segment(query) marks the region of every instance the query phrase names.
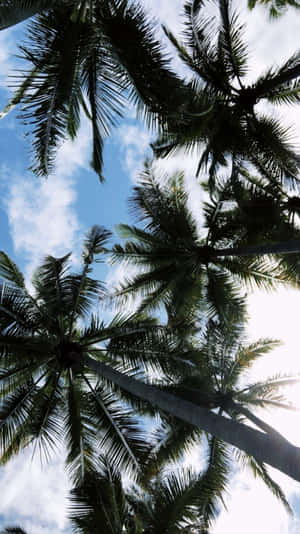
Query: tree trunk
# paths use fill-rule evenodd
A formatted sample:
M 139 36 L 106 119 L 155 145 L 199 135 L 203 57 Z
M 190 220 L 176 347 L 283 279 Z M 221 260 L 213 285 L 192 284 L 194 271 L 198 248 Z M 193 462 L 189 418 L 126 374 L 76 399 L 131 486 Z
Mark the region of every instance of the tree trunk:
M 269 254 L 285 254 L 300 253 L 300 240 L 288 240 L 290 241 L 279 242 L 270 244 L 256 245 L 247 245 L 239 247 L 234 248 L 218 249 L 213 249 L 210 253 L 210 257 L 239 256 L 253 256 Z
M 110 367 L 87 356 L 82 356 L 84 365 L 131 394 L 150 403 L 165 412 L 176 417 L 185 422 L 193 425 L 253 456 L 259 461 L 268 464 L 300 482 L 300 449 L 283 440 L 281 440 L 240 423 L 216 414 L 207 409 L 197 406 L 158 389 L 119 372 Z
M 291 444 L 291 443 L 272 427 L 255 415 L 249 410 L 243 406 L 237 403 L 233 402 L 231 402 L 229 406 L 231 410 L 235 411 L 236 413 L 240 413 L 244 415 L 258 427 L 271 436 L 280 440 L 283 440 L 288 443 Z

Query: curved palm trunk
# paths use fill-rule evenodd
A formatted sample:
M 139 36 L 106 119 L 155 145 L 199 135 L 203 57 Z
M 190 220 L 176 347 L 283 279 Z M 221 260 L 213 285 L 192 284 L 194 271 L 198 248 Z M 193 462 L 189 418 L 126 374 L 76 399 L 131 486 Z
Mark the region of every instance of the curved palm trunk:
M 253 256 L 269 254 L 285 254 L 300 253 L 300 240 L 291 240 L 269 244 L 259 245 L 248 245 L 234 248 L 218 249 L 212 249 L 211 254 L 210 252 L 211 257 L 238 256 Z
M 123 374 L 106 365 L 87 356 L 82 357 L 84 365 L 135 396 L 150 403 L 163 411 L 199 428 L 255 457 L 258 461 L 266 463 L 278 469 L 296 480 L 300 481 L 300 449 L 283 440 L 279 439 L 237 422 L 215 414 L 208 410 L 164 392 L 155 387 L 146 384 Z
M 239 413 L 243 414 L 259 428 L 260 428 L 265 432 L 276 439 L 283 440 L 288 443 L 291 443 L 272 427 L 255 415 L 249 410 L 243 406 L 239 404 L 233 402 L 231 403 L 230 404 L 230 408 Z

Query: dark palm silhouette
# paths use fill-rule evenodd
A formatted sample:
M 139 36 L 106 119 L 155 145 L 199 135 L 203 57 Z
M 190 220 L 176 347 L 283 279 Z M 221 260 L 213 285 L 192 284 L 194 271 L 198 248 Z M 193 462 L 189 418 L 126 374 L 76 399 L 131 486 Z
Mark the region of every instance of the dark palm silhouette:
M 299 164 L 299 155 L 295 154 L 291 142 L 291 132 L 270 115 L 260 111 L 257 105 L 262 102 L 297 104 L 299 100 L 300 55 L 296 53 L 281 66 L 271 68 L 250 85 L 245 80 L 248 70 L 248 50 L 244 38 L 244 27 L 240 22 L 230 0 L 218 0 L 218 13 L 212 14 L 211 9 L 212 2 L 208 0 L 186 0 L 185 5 L 185 40 L 183 45 L 166 29 L 166 33 L 189 70 L 191 77 L 191 85 L 194 89 L 193 112 L 185 113 L 181 110 L 165 132 L 154 145 L 155 153 L 161 156 L 167 155 L 180 148 L 190 150 L 196 147 L 202 151 L 197 173 L 208 165 L 210 176 L 210 183 L 212 190 L 217 169 L 221 166 L 228 165 L 230 158 L 235 162 L 246 161 L 251 163 L 263 174 L 280 183 L 287 179 L 291 183 L 296 184 Z
M 48 175 L 53 168 L 57 148 L 66 137 L 75 138 L 78 131 L 82 110 L 91 121 L 93 138 L 92 166 L 102 180 L 102 157 L 103 141 L 131 101 L 149 125 L 163 119 L 164 111 L 171 91 L 175 111 L 181 101 L 185 99 L 186 90 L 178 77 L 168 69 L 169 63 L 155 34 L 155 27 L 139 4 L 120 0 L 107 0 L 103 2 L 85 0 L 48 1 L 40 0 L 24 2 L 9 0 L 0 6 L 0 26 L 4 28 L 26 18 L 34 17 L 29 22 L 26 39 L 20 46 L 20 55 L 26 62 L 27 70 L 17 77 L 15 94 L 0 116 L 4 115 L 17 104 L 21 104 L 21 115 L 31 130 L 34 159 L 32 168 L 37 174 Z
M 243 329 L 240 324 L 232 323 L 225 329 L 214 322 L 209 321 L 206 329 L 185 343 L 183 354 L 195 364 L 190 366 L 190 374 L 183 377 L 175 373 L 169 377 L 169 384 L 164 386 L 164 390 L 201 406 L 207 406 L 238 421 L 247 420 L 283 444 L 286 439 L 257 415 L 257 409 L 274 407 L 289 410 L 295 409 L 284 398 L 281 392 L 282 387 L 295 383 L 299 379 L 286 376 L 272 378 L 252 383 L 245 383 L 245 375 L 254 362 L 278 346 L 278 342 L 268 339 L 261 339 L 256 342 L 245 344 Z M 207 529 L 217 514 L 224 495 L 229 489 L 234 459 L 243 467 L 247 465 L 256 477 L 260 477 L 273 494 L 279 499 L 290 513 L 290 507 L 280 486 L 272 479 L 265 464 L 259 461 L 255 457 L 233 449 L 223 442 L 212 436 L 208 436 L 194 427 L 172 418 L 165 414 L 160 425 L 154 431 L 154 439 L 158 444 L 149 456 L 148 465 L 143 471 L 145 481 L 156 477 L 156 472 L 179 461 L 184 453 L 188 454 L 193 447 L 198 447 L 199 454 L 207 448 L 207 462 L 202 471 L 202 479 L 206 497 Z
M 100 377 L 91 370 L 85 371 L 81 360 L 86 355 L 92 356 L 95 360 L 113 364 L 117 369 L 136 374 L 138 362 L 149 357 L 149 364 L 153 366 L 160 360 L 158 345 L 153 339 L 162 337 L 153 320 L 127 316 L 117 316 L 107 325 L 91 312 L 104 294 L 104 286 L 90 276 L 92 264 L 97 254 L 101 253 L 110 234 L 103 227 L 93 227 L 84 242 L 82 271 L 74 274 L 68 273 L 69 254 L 59 259 L 48 256 L 33 276 L 34 296 L 26 289 L 23 276 L 14 263 L 2 251 L 0 255 L 0 275 L 6 279 L 1 282 L 0 315 L 0 350 L 1 380 L 0 437 L 1 462 L 5 463 L 23 448 L 32 444 L 48 457 L 59 441 L 64 440 L 67 450 L 67 465 L 71 475 L 77 481 L 83 478 L 86 471 L 97 469 L 99 453 L 102 449 L 114 464 L 130 471 L 138 469 L 147 447 L 137 419 L 112 388 L 108 381 Z M 143 347 L 151 347 L 150 337 L 153 341 L 153 354 L 148 349 L 143 356 Z
M 242 317 L 244 304 L 240 291 L 241 283 L 259 287 L 272 288 L 279 282 L 297 282 L 298 265 L 296 255 L 294 260 L 283 260 L 279 253 L 284 251 L 295 252 L 299 251 L 299 232 L 289 217 L 281 218 L 277 217 L 276 221 L 256 219 L 251 209 L 241 215 L 240 206 L 233 194 L 231 181 L 215 190 L 215 198 L 208 202 L 204 202 L 204 218 L 203 227 L 199 229 L 188 207 L 188 198 L 183 185 L 183 176 L 175 176 L 165 185 L 159 183 L 149 166 L 142 175 L 140 184 L 136 186 L 130 203 L 142 227 L 123 225 L 119 226 L 120 235 L 126 239 L 124 247 L 118 244 L 113 247 L 112 254 L 113 259 L 138 269 L 132 276 L 128 275 L 116 293 L 117 298 L 122 302 L 131 294 L 141 297 L 140 309 L 154 308 L 163 303 L 168 310 L 172 309 L 183 318 L 191 307 L 198 307 L 210 317 L 217 317 L 220 321 L 225 320 L 227 314 L 235 313 L 237 317 Z M 274 261 L 270 262 L 265 258 L 265 254 L 273 254 Z M 238 183 L 235 187 L 237 195 Z M 284 238 L 285 242 L 277 242 Z

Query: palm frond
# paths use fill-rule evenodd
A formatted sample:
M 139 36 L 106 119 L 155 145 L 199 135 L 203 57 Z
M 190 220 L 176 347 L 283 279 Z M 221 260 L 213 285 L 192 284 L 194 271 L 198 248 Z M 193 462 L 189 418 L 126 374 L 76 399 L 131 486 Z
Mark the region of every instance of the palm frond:
M 96 429 L 91 423 L 87 408 L 87 398 L 83 391 L 80 383 L 77 377 L 72 376 L 72 371 L 69 369 L 69 375 L 67 397 L 66 401 L 67 407 L 64 420 L 64 436 L 67 448 L 68 455 L 66 461 L 67 467 L 71 477 L 74 481 L 76 485 L 83 481 L 87 473 L 96 470 L 98 465 L 98 461 L 96 453 L 97 447 Z
M 97 432 L 98 448 L 102 451 L 116 470 L 120 470 L 132 474 L 136 474 L 140 468 L 140 463 L 148 452 L 148 447 L 145 443 L 143 434 L 132 412 L 118 402 L 109 389 L 102 384 L 94 388 L 89 383 L 90 391 L 88 398 L 89 408 L 91 416 L 94 422 L 94 426 L 99 429 Z
M 4 0 L 1 5 L 0 10 L 0 30 L 2 30 L 19 23 L 41 12 L 50 8 L 54 4 L 51 1 L 51 6 L 49 0 Z
M 231 2 L 227 0 L 220 0 L 220 12 L 222 24 L 222 28 L 220 34 L 220 43 L 222 47 L 222 54 L 226 63 L 226 68 L 229 76 L 239 79 L 247 74 L 247 46 L 243 39 L 245 31 L 245 26 L 239 23 L 239 19 L 236 12 L 231 12 Z
M 6 253 L 0 250 L 0 277 L 2 277 L 6 280 L 20 288 L 24 289 L 25 285 L 24 282 L 24 278 L 21 272 L 16 265 L 9 257 Z

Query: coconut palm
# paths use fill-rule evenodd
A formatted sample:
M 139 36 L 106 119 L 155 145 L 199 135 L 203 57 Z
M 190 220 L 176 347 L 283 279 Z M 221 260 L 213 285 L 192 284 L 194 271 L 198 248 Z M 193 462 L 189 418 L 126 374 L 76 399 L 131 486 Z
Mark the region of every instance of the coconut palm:
M 205 405 L 236 420 L 247 420 L 268 434 L 273 435 L 276 440 L 283 443 L 286 439 L 257 415 L 257 409 L 272 407 L 287 409 L 294 409 L 285 400 L 280 391 L 282 387 L 295 383 L 299 378 L 277 376 L 269 379 L 253 383 L 245 383 L 245 376 L 255 361 L 275 348 L 279 342 L 267 339 L 261 339 L 256 342 L 245 344 L 241 326 L 232 324 L 225 330 L 210 320 L 204 333 L 190 341 L 185 350 L 195 365 L 190 367 L 190 375 L 183 378 L 179 374 L 170 376 L 170 384 L 165 386 L 165 390 L 201 406 Z M 289 504 L 280 486 L 272 479 L 265 464 L 252 456 L 233 449 L 225 443 L 212 436 L 208 436 L 194 427 L 169 418 L 165 414 L 160 424 L 154 431 L 155 440 L 158 444 L 149 456 L 148 465 L 144 471 L 144 480 L 155 477 L 156 471 L 160 471 L 169 464 L 180 461 L 184 453 L 188 456 L 192 449 L 198 448 L 199 455 L 205 456 L 204 451 L 207 447 L 207 462 L 201 473 L 203 484 L 206 479 L 206 494 L 207 501 L 202 513 L 207 513 L 206 525 L 209 529 L 221 503 L 229 489 L 234 458 L 243 466 L 249 467 L 255 477 L 260 477 L 273 494 L 280 500 L 287 510 L 291 512 Z
M 138 295 L 142 297 L 141 309 L 153 308 L 162 303 L 169 309 L 175 310 L 182 318 L 192 305 L 198 306 L 211 317 L 217 317 L 222 321 L 233 311 L 237 317 L 242 317 L 244 303 L 239 290 L 242 282 L 260 287 L 273 288 L 280 281 L 297 281 L 297 264 L 290 271 L 279 257 L 271 262 L 262 255 L 269 253 L 277 254 L 288 248 L 292 244 L 290 251 L 299 251 L 299 232 L 288 218 L 277 221 L 276 225 L 270 226 L 269 221 L 260 225 L 260 232 L 251 230 L 252 219 L 244 217 L 243 227 L 239 211 L 223 207 L 224 191 L 220 189 L 220 195 L 209 202 L 204 202 L 204 221 L 200 230 L 188 207 L 188 197 L 182 186 L 183 175 L 174 176 L 166 186 L 158 182 L 149 166 L 141 177 L 141 183 L 135 187 L 134 194 L 131 199 L 131 207 L 142 224 L 142 228 L 135 226 L 119 225 L 119 233 L 126 239 L 125 246 L 115 245 L 112 250 L 113 261 L 120 261 L 139 269 L 122 283 L 116 295 L 121 302 L 129 295 Z M 275 242 L 284 238 L 286 242 L 280 243 L 281 247 Z
M 16 266 L 5 254 L 1 254 L 1 275 L 6 281 L 1 284 L 0 327 L 1 367 L 0 449 L 2 464 L 32 442 L 47 454 L 63 437 L 68 451 L 67 464 L 76 483 L 80 481 L 86 472 L 97 469 L 99 465 L 99 452 L 103 452 L 116 467 L 137 471 L 139 460 L 143 461 L 148 451 L 129 410 L 124 406 L 124 398 L 136 408 L 141 405 L 151 412 L 162 411 L 193 425 L 253 455 L 259 460 L 274 466 L 296 479 L 300 479 L 299 449 L 286 442 L 278 444 L 275 437 L 216 414 L 206 407 L 202 407 L 168 393 L 155 386 L 155 376 L 168 375 L 176 367 L 184 377 L 190 362 L 181 357 L 169 333 L 150 319 L 135 316 L 123 319 L 118 317 L 107 326 L 94 315 L 90 316 L 89 312 L 103 291 L 101 284 L 89 276 L 95 254 L 101 252 L 108 236 L 103 228 L 94 227 L 87 237 L 83 257 L 83 267 L 80 273 L 71 275 L 67 269 L 68 255 L 62 258 L 47 257 L 33 277 L 34 296 L 25 289 L 23 276 Z M 143 369 L 154 369 L 154 374 L 145 376 Z
M 300 3 L 296 0 L 248 0 L 248 5 L 249 9 L 253 9 L 257 4 L 263 5 L 269 8 L 269 14 L 270 18 L 277 18 L 285 12 L 288 6 L 296 7 L 296 9 L 300 8 Z
M 182 468 L 172 473 L 161 473 L 143 490 L 138 486 L 124 489 L 120 476 L 112 472 L 108 465 L 106 471 L 98 475 L 92 474 L 88 476 L 80 486 L 71 491 L 70 519 L 74 529 L 79 534 L 92 534 L 100 531 L 115 533 L 123 532 L 129 534 L 162 534 L 183 532 L 187 534 L 200 533 L 204 534 L 207 530 L 203 520 L 203 504 L 206 498 L 206 488 L 201 475 Z
M 113 351 L 112 343 L 117 344 L 118 360 L 114 364 L 117 369 L 138 375 L 137 363 L 139 355 L 142 360 L 144 344 L 147 338 L 147 348 L 151 346 L 150 338 L 160 337 L 155 321 L 145 318 L 117 316 L 107 325 L 91 312 L 104 292 L 104 286 L 90 276 L 92 264 L 97 254 L 101 253 L 110 234 L 103 227 L 93 227 L 84 242 L 83 257 L 83 266 L 80 272 L 73 274 L 68 273 L 69 254 L 59 259 L 48 256 L 33 276 L 34 297 L 27 291 L 22 273 L 4 252 L 0 253 L 0 275 L 6 279 L 1 284 L 0 296 L 0 393 L 1 397 L 0 418 L 0 447 L 2 465 L 30 443 L 48 457 L 52 449 L 63 439 L 67 449 L 67 465 L 73 478 L 78 482 L 87 470 L 96 469 L 99 463 L 99 452 L 104 450 L 112 463 L 130 471 L 137 470 L 147 447 L 137 421 L 131 411 L 111 388 L 108 381 L 83 368 L 80 358 L 89 353 L 96 360 L 111 362 Z M 154 362 L 160 359 L 158 345 L 153 342 L 153 355 L 148 349 L 149 365 L 155 367 Z M 131 364 L 125 354 L 131 354 Z
M 183 532 L 187 534 L 204 533 L 201 517 L 198 512 L 201 507 L 201 499 L 199 490 L 201 486 L 201 478 L 197 475 L 185 470 L 160 478 L 145 491 L 138 487 L 125 490 L 120 475 L 108 464 L 98 473 L 88 473 L 80 484 L 71 491 L 69 513 L 73 532 L 77 534 L 96 534 L 103 533 L 118 534 L 122 533 L 127 534 L 166 534 L 171 531 L 175 534 Z M 6 527 L 0 534 L 26 534 L 24 530 L 19 527 Z
M 197 173 L 208 165 L 211 179 L 210 184 L 213 190 L 214 179 L 218 168 L 228 164 L 229 158 L 250 162 L 261 172 L 272 176 L 273 180 L 280 183 L 286 179 L 291 183 L 296 184 L 299 164 L 299 155 L 295 154 L 291 144 L 291 131 L 266 112 L 259 111 L 257 105 L 262 102 L 297 104 L 299 100 L 300 55 L 296 53 L 281 66 L 276 68 L 271 68 L 251 85 L 247 83 L 248 68 L 247 64 L 248 54 L 247 46 L 244 40 L 244 27 L 240 22 L 230 0 L 218 0 L 218 14 L 212 13 L 210 0 L 186 0 L 185 5 L 185 41 L 182 45 L 172 33 L 166 30 L 168 36 L 181 58 L 189 69 L 195 94 L 194 101 L 194 113 L 185 113 L 181 110 L 173 124 L 169 123 L 168 128 L 154 145 L 155 154 L 165 156 L 182 147 L 189 151 L 195 147 L 202 152 Z
M 66 137 L 75 138 L 80 124 L 81 111 L 85 112 L 92 124 L 93 144 L 92 165 L 102 181 L 102 155 L 103 141 L 130 101 L 147 120 L 149 124 L 163 114 L 163 110 L 171 91 L 175 110 L 186 93 L 183 84 L 168 70 L 168 60 L 164 55 L 156 36 L 153 24 L 138 4 L 121 0 L 108 0 L 104 2 L 71 0 L 48 2 L 41 0 L 23 2 L 8 0 L 0 6 L 0 23 L 3 28 L 35 14 L 28 26 L 26 39 L 20 46 L 20 55 L 28 64 L 27 71 L 16 77 L 14 96 L 2 113 L 2 118 L 17 104 L 22 103 L 21 115 L 26 124 L 30 124 L 34 155 L 33 170 L 39 175 L 48 175 L 53 168 L 57 148 Z

